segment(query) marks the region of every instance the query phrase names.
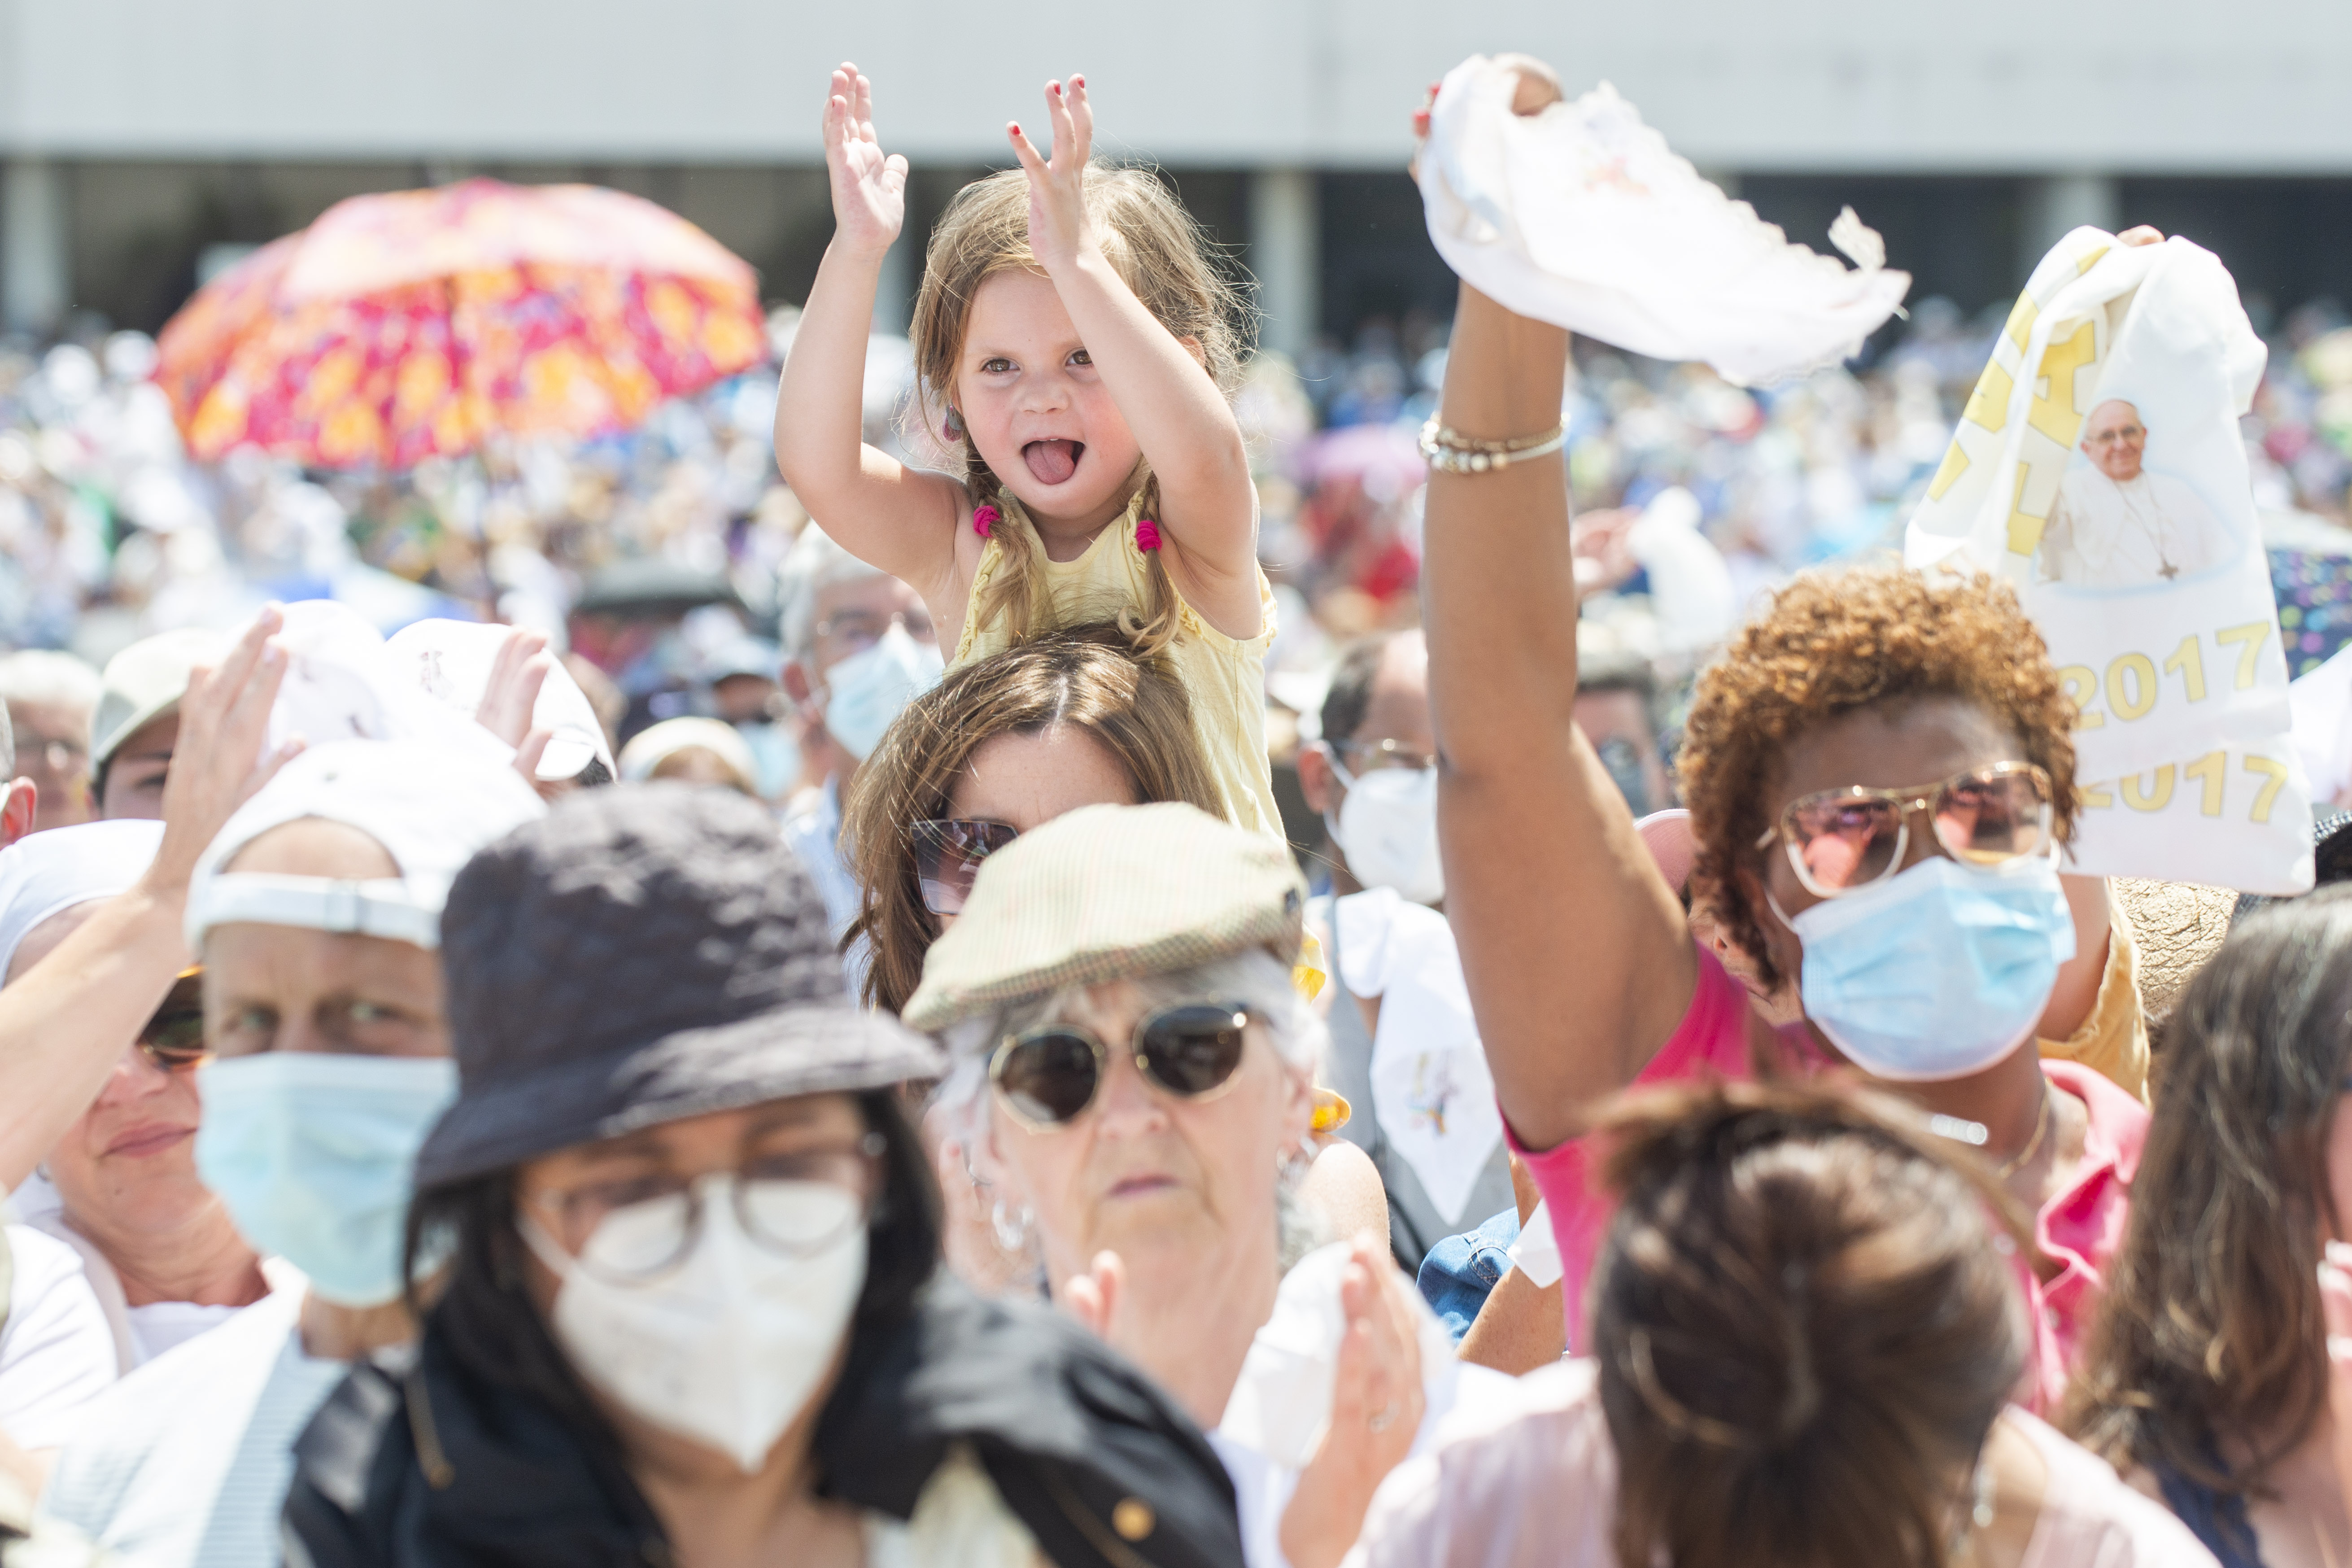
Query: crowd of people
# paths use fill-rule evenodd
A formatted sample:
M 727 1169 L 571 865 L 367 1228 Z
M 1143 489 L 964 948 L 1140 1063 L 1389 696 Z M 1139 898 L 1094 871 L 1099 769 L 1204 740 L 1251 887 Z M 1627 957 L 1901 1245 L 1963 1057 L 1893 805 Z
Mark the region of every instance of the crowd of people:
M 2074 874 L 2074 707 L 2011 590 L 1880 560 L 1990 335 L 1929 308 L 1872 365 L 1767 394 L 1620 357 L 1465 289 L 1449 331 L 1409 321 L 1301 369 L 1246 353 L 1244 302 L 1162 183 L 1094 163 L 1085 79 L 1048 85 L 1045 130 L 952 202 L 933 234 L 909 341 L 867 333 L 908 170 L 877 137 L 871 82 L 844 65 L 824 112 L 837 230 L 803 311 L 774 321 L 782 365 L 591 447 L 515 448 L 362 484 L 250 459 L 189 468 L 128 334 L 0 374 L 1 634 L 0 1002 L 0 1563 L 203 1568 L 580 1563 L 1302 1568 L 1387 1564 L 2299 1565 L 2352 1559 L 2352 892 L 2156 919 L 2204 895 Z M 2352 328 L 2301 311 L 2250 430 L 2259 504 L 2341 517 Z M 2345 818 L 2327 817 L 2318 880 L 2344 877 Z M 1524 109 L 1558 90 L 1527 64 Z

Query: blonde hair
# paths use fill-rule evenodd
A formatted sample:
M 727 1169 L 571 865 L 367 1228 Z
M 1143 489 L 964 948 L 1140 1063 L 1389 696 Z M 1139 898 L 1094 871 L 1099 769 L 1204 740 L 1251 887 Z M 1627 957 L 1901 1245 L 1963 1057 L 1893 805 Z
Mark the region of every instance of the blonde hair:
M 1250 317 L 1244 288 L 1217 263 L 1211 240 L 1163 183 L 1149 170 L 1095 165 L 1086 171 L 1086 198 L 1090 217 L 1113 268 L 1160 323 L 1179 340 L 1191 340 L 1213 382 L 1230 397 L 1240 382 Z M 916 407 L 927 425 L 951 398 L 972 302 L 988 279 L 1011 269 L 1044 270 L 1029 246 L 1027 176 L 1016 168 L 976 181 L 958 193 L 931 235 L 911 329 L 918 374 Z M 961 440 L 965 483 L 976 504 L 997 504 L 1003 517 L 992 531 L 1009 556 L 1010 568 L 990 580 L 973 611 L 976 626 L 1002 624 L 1015 640 L 1049 624 L 1043 541 L 966 434 Z M 1142 653 L 1157 653 L 1174 638 L 1181 623 L 1181 603 L 1159 552 L 1149 552 L 1150 599 L 1141 615 L 1123 611 L 1118 626 Z M 1158 484 L 1147 465 L 1139 468 L 1145 518 L 1159 515 Z

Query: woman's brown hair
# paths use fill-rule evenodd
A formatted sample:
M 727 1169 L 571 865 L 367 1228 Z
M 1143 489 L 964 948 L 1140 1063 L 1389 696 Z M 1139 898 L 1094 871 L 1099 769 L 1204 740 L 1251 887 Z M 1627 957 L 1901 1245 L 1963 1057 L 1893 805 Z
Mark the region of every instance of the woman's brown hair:
M 2249 916 L 2189 983 L 2169 1022 L 2163 1086 L 2133 1184 L 2129 1224 L 2064 1415 L 2067 1429 L 2120 1468 L 2140 1466 L 2231 1495 L 2258 1493 L 2276 1462 L 2305 1438 L 2327 1405 L 2326 1333 L 2315 1276 L 2326 1234 L 2346 1235 L 2332 1200 L 2326 1147 L 2352 1059 L 2352 889 L 2341 887 Z
M 1139 300 L 1174 338 L 1190 342 L 1216 384 L 1230 397 L 1240 382 L 1248 314 L 1244 289 L 1217 260 L 1211 241 L 1166 185 L 1149 170 L 1090 165 L 1085 174 L 1087 212 L 1109 263 Z M 1028 245 L 1028 177 L 1016 168 L 974 182 L 959 192 L 932 232 L 911 328 L 918 374 L 917 410 L 932 428 L 952 399 L 972 301 L 988 279 L 1011 269 L 1043 270 Z M 996 502 L 1005 514 L 994 532 L 1014 568 L 992 577 L 971 614 L 977 626 L 1001 625 L 1016 640 L 1047 623 L 1043 542 L 966 435 L 961 441 L 965 485 L 976 503 Z M 1148 562 L 1151 597 L 1144 614 L 1121 616 L 1130 638 L 1146 652 L 1156 652 L 1174 637 L 1181 623 L 1181 603 L 1159 551 Z M 1141 474 L 1144 516 L 1159 517 L 1158 486 L 1147 467 Z
M 2053 780 L 2054 834 L 2063 842 L 2071 837 L 2078 804 L 2071 735 L 2075 716 L 2038 632 L 2010 588 L 1989 578 L 1934 578 L 1899 567 L 1873 566 L 1801 574 L 1739 632 L 1697 682 L 1676 770 L 1699 849 L 1696 871 L 1727 934 L 1754 963 L 1768 988 L 1782 980 L 1764 944 L 1760 915 L 1738 872 L 1760 865 L 1759 837 L 1772 826 L 1769 792 L 1784 752 L 1808 728 L 1842 714 L 1889 701 L 1952 696 L 1977 704 L 2020 737 L 2026 761 L 2040 765 Z
M 1914 1109 L 1871 1092 L 1778 1083 L 1717 1083 L 1628 1095 L 1598 1128 L 1608 1184 L 1622 1196 L 1595 1273 L 1591 1298 L 1600 1396 L 1620 1470 L 1614 1546 L 1624 1568 L 1941 1568 L 1979 1450 L 2024 1368 L 2028 1340 L 2014 1276 L 1995 1237 L 2016 1230 L 2013 1210 L 1985 1172 L 1948 1157 Z
M 899 1012 L 921 979 L 924 956 L 938 933 L 919 886 L 912 825 L 946 816 L 957 781 L 981 746 L 1000 735 L 1037 733 L 1065 724 L 1084 730 L 1121 764 L 1139 804 L 1181 801 L 1223 816 L 1215 782 L 1197 741 L 1186 695 L 1176 675 L 1155 657 L 1136 652 L 1117 626 L 1095 626 L 1046 634 L 953 670 L 906 708 L 858 773 L 844 814 L 842 843 L 861 888 L 861 906 L 844 943 L 865 938 L 871 951 L 863 997 L 867 1005 Z

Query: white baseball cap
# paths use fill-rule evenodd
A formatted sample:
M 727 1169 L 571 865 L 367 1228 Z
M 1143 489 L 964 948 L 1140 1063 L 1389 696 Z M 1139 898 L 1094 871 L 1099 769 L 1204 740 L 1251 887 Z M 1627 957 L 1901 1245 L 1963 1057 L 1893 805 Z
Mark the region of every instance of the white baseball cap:
M 119 651 L 106 665 L 100 679 L 100 694 L 93 714 L 89 756 L 93 770 L 102 772 L 121 745 L 142 727 L 177 710 L 195 668 L 216 665 L 231 648 L 230 639 L 217 631 L 186 627 L 142 639 Z
M 113 897 L 130 889 L 146 871 L 161 842 L 164 824 L 154 820 L 126 819 L 93 822 L 28 834 L 0 853 L 0 980 L 4 980 L 19 945 L 32 931 L 51 917 L 85 902 Z
M 437 949 L 440 916 L 451 881 L 475 853 L 545 812 L 545 805 L 512 766 L 472 748 L 451 748 L 416 741 L 337 740 L 310 748 L 294 758 L 235 813 L 198 860 L 186 902 L 185 934 L 191 949 L 200 952 L 205 934 L 216 924 L 247 921 L 378 936 Z M 256 837 L 278 826 L 309 817 L 341 823 L 366 834 L 383 847 L 400 870 L 397 877 L 361 880 L 226 871 L 222 868 Z

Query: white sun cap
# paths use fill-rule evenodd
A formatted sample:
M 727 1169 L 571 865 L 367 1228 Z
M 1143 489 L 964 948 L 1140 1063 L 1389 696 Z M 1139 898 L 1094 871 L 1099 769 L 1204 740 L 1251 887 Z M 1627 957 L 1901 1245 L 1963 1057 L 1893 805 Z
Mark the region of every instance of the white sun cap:
M 379 936 L 437 949 L 440 916 L 451 881 L 476 852 L 546 811 L 538 795 L 510 766 L 486 758 L 472 747 L 450 748 L 412 741 L 344 740 L 320 744 L 297 756 L 235 814 L 198 860 L 188 896 L 185 931 L 191 949 L 200 953 L 205 932 L 221 923 L 255 922 Z M 398 877 L 359 880 L 223 871 L 240 850 L 269 829 L 307 817 L 341 823 L 366 834 L 383 847 L 400 870 Z

